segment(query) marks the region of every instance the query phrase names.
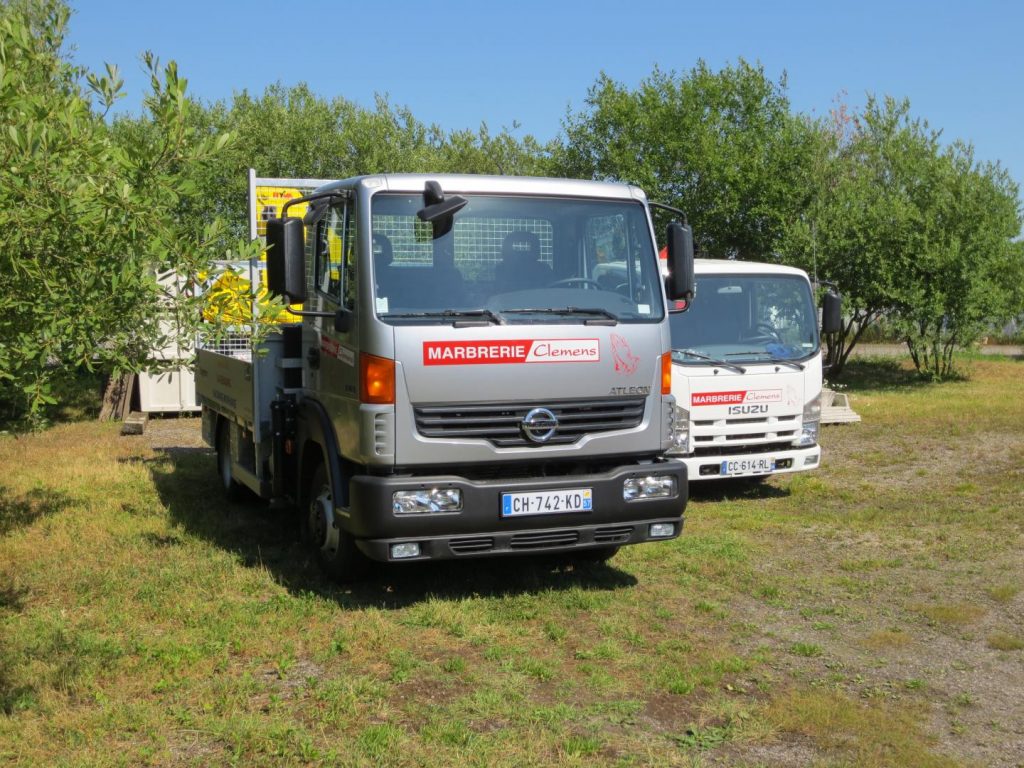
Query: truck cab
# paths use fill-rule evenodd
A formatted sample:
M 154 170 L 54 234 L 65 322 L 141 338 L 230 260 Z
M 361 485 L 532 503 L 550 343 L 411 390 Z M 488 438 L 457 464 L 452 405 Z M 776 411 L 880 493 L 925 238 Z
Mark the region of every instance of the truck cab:
M 397 174 L 353 178 L 325 185 L 312 194 L 306 218 L 268 222 L 270 288 L 303 305 L 296 321 L 245 367 L 231 368 L 212 351 L 200 351 L 198 369 L 207 438 L 226 457 L 227 485 L 242 483 L 264 497 L 298 505 L 307 539 L 325 568 L 342 579 L 356 574 L 364 560 L 406 561 L 568 550 L 608 557 L 621 545 L 674 538 L 681 530 L 687 483 L 684 464 L 664 457 L 676 431 L 666 295 L 644 193 L 636 187 L 599 182 L 503 177 Z M 625 264 L 621 281 L 600 281 L 602 263 Z
M 686 463 L 690 482 L 737 477 L 764 478 L 772 475 L 810 470 L 820 465 L 822 451 L 818 443 L 822 385 L 822 348 L 817 313 L 808 276 L 799 269 L 778 265 L 740 261 L 695 259 L 697 297 L 684 311 L 671 313 L 673 385 L 678 411 L 676 441 L 669 454 Z

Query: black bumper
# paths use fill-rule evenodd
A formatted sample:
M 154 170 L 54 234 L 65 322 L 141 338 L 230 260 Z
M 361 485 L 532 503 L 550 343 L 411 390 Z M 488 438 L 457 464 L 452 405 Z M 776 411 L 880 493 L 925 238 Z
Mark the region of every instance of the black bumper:
M 687 490 L 686 466 L 676 460 L 642 464 L 630 463 L 599 473 L 553 477 L 475 480 L 452 475 L 399 477 L 355 476 L 350 482 L 349 515 L 340 518 L 340 524 L 355 537 L 358 548 L 373 560 L 390 560 L 390 546 L 397 543 L 418 542 L 421 553 L 418 560 L 563 551 L 632 544 L 652 540 L 648 532 L 652 523 L 674 523 L 674 533 L 654 540 L 667 540 L 680 535 Z M 594 497 L 591 511 L 507 517 L 501 516 L 501 496 L 506 492 L 549 491 L 590 487 Z M 456 487 L 461 490 L 463 507 L 460 512 L 405 515 L 395 515 L 391 504 L 394 491 Z M 623 498 L 623 482 L 630 477 L 643 477 L 654 474 L 674 476 L 677 490 L 676 496 L 626 502 Z

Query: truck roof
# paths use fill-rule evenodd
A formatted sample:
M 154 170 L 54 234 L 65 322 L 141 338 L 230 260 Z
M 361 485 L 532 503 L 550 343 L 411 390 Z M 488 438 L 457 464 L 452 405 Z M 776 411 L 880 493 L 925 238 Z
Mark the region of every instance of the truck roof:
M 459 174 L 426 174 L 397 173 L 360 176 L 333 182 L 320 188 L 317 192 L 340 188 L 352 188 L 360 186 L 395 192 L 421 193 L 427 180 L 437 181 L 445 192 L 473 194 L 553 195 L 559 196 L 615 199 L 628 199 L 646 203 L 646 194 L 638 187 L 621 183 L 556 178 Z
M 806 278 L 807 274 L 803 270 L 793 267 L 770 263 L 735 260 L 698 258 L 694 260 L 696 275 L 709 274 L 769 274 L 796 275 Z

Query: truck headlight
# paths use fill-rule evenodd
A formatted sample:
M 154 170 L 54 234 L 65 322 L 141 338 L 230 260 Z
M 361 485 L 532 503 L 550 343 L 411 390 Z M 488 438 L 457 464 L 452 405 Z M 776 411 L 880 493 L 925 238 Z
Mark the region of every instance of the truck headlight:
M 623 500 L 628 501 L 664 497 L 670 497 L 676 495 L 676 480 L 674 476 L 668 475 L 656 475 L 636 478 L 629 478 L 624 481 L 623 492 Z
M 461 490 L 456 488 L 434 488 L 405 491 L 395 491 L 393 495 L 393 512 L 397 515 L 422 514 L 444 512 L 456 512 L 462 510 L 462 503 Z
M 667 452 L 671 454 L 685 454 L 688 450 L 689 426 L 689 411 L 676 404 L 673 409 L 672 428 L 672 442 Z
M 803 414 L 803 425 L 801 434 L 797 444 L 800 446 L 808 446 L 816 444 L 818 440 L 819 427 L 821 415 L 821 396 L 820 393 L 805 404 Z

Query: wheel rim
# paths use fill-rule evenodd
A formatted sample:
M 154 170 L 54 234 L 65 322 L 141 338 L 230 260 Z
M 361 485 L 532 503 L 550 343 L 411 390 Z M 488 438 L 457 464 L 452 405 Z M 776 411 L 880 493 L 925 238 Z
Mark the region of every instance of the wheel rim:
M 313 542 L 322 552 L 332 555 L 337 552 L 338 544 L 338 531 L 334 523 L 334 511 L 332 495 L 329 485 L 325 483 L 320 489 L 318 494 L 310 501 L 309 518 L 309 526 Z

